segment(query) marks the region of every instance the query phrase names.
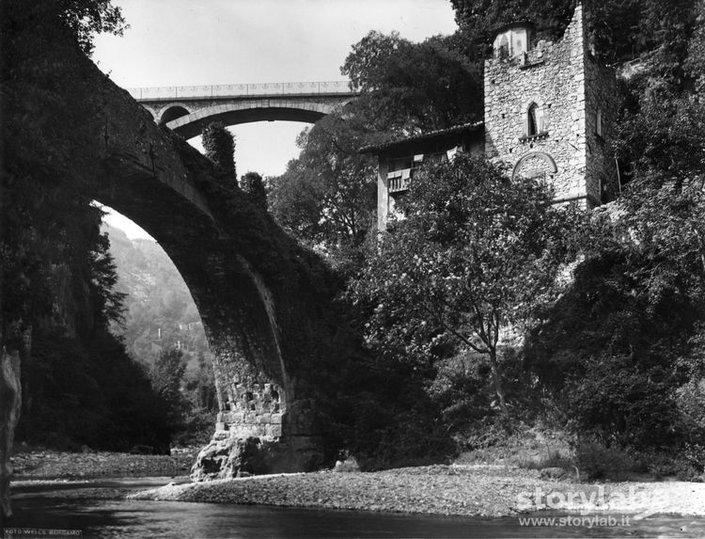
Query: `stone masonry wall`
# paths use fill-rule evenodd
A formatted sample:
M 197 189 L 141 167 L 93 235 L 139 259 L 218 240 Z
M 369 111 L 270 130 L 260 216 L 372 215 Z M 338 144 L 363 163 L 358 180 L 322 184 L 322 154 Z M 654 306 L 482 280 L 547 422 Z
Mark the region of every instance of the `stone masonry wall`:
M 609 96 L 614 96 L 614 75 L 608 70 L 599 67 L 590 56 L 585 35 L 582 6 L 578 5 L 562 39 L 556 43 L 540 41 L 526 53 L 512 58 L 492 58 L 485 62 L 485 150 L 488 157 L 505 161 L 519 174 L 531 176 L 542 172 L 554 184 L 556 200 L 577 199 L 586 200 L 589 207 L 601 202 L 600 181 L 608 183 L 615 173 L 613 159 L 609 157 L 608 143 L 611 126 L 599 141 L 595 134 L 595 116 L 597 107 L 602 106 L 606 127 L 614 117 L 615 108 Z M 527 136 L 528 107 L 533 103 L 538 104 L 540 117 L 536 136 Z
M 587 53 L 585 59 L 585 79 L 587 83 L 585 90 L 586 124 L 586 144 L 587 160 L 586 181 L 589 192 L 600 192 L 603 200 L 614 198 L 617 194 L 619 189 L 617 175 L 617 168 L 614 153 L 610 144 L 614 140 L 617 117 L 619 110 L 616 76 L 615 71 L 599 64 L 591 53 Z M 597 120 L 598 110 L 601 116 L 602 135 L 597 134 Z

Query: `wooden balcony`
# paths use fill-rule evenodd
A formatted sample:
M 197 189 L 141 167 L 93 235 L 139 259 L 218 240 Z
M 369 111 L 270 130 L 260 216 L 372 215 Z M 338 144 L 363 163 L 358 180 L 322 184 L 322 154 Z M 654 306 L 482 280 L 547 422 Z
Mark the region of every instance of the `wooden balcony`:
M 387 175 L 389 193 L 395 193 L 408 190 L 409 183 L 411 178 L 411 169 L 409 168 L 389 172 Z

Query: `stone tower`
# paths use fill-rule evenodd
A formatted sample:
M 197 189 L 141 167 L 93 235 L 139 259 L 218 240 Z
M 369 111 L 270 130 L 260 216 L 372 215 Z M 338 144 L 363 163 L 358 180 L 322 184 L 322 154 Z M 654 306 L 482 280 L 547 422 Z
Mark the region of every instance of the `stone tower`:
M 615 72 L 599 64 L 590 50 L 585 28 L 583 8 L 579 3 L 563 36 L 558 42 L 532 41 L 532 26 L 521 23 L 503 27 L 496 34 L 493 57 L 485 62 L 484 90 L 485 98 L 485 152 L 488 158 L 502 160 L 509 164 L 512 176 L 544 177 L 554 185 L 556 201 L 575 201 L 586 207 L 594 207 L 602 202 L 606 193 L 615 189 L 617 184 L 617 168 L 610 146 L 617 112 Z

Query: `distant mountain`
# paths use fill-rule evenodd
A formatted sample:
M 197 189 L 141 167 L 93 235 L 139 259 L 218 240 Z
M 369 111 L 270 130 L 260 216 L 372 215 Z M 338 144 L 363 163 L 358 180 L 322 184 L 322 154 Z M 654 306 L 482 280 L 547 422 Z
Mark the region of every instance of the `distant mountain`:
M 113 326 L 113 332 L 123 338 L 129 355 L 150 368 L 161 350 L 172 347 L 181 349 L 187 361 L 189 371 L 197 369 L 199 356 L 210 361 L 211 356 L 199 314 L 188 289 L 177 269 L 162 248 L 154 240 L 142 239 L 130 240 L 122 230 L 103 223 L 103 231 L 107 231 L 110 239 L 110 251 L 116 262 L 118 278 L 117 290 L 127 294 L 125 302 L 125 322 L 123 327 Z

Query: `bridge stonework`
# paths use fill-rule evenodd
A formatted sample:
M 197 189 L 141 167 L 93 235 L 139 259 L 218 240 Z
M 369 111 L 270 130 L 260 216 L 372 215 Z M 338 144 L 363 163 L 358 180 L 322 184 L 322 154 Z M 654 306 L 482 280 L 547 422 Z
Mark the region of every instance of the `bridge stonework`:
M 227 125 L 261 121 L 285 120 L 312 123 L 354 99 L 358 94 L 350 89 L 347 81 L 321 82 L 242 84 L 211 86 L 196 86 L 129 89 L 130 94 L 150 112 L 155 120 L 165 125 L 185 138 L 189 138 L 199 135 L 206 124 L 213 121 L 220 121 Z
M 336 379 L 360 347 L 335 301 L 340 280 L 318 256 L 306 249 L 280 229 L 268 213 L 251 202 L 246 192 L 230 187 L 211 162 L 165 126 L 155 123 L 151 115 L 125 91 L 119 88 L 74 46 L 57 41 L 36 54 L 43 57 L 43 70 L 38 70 L 27 60 L 16 96 L 26 84 L 50 97 L 45 103 L 29 104 L 22 117 L 31 118 L 35 132 L 44 134 L 30 153 L 36 167 L 72 184 L 89 200 L 94 199 L 117 210 L 141 226 L 159 242 L 181 273 L 198 307 L 215 360 L 214 368 L 220 408 L 214 440 L 201 454 L 193 472 L 196 479 L 227 477 L 242 472 L 304 471 L 320 466 L 335 450 L 322 433 L 327 404 L 335 401 Z M 73 118 L 55 116 L 50 103 L 68 103 L 84 113 Z M 61 148 L 64 162 L 39 161 L 46 147 Z

